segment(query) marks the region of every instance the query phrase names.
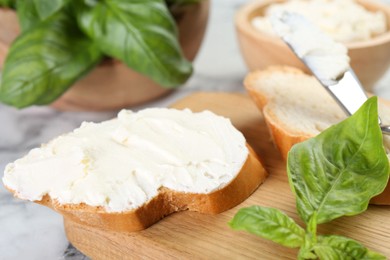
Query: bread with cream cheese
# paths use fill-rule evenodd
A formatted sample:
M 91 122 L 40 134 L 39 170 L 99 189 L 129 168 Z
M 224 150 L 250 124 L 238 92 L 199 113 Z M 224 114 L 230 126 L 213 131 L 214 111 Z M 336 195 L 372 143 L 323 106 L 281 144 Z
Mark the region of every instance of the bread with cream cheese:
M 83 224 L 104 229 L 122 232 L 129 232 L 138 231 L 146 228 L 157 222 L 164 217 L 176 212 L 188 210 L 208 214 L 217 214 L 227 210 L 239 204 L 249 197 L 266 178 L 266 173 L 259 160 L 251 148 L 246 161 L 239 173 L 229 184 L 222 188 L 211 193 L 205 194 L 179 192 L 163 187 L 159 189 L 159 195 L 136 209 L 122 212 L 108 212 L 101 207 L 94 207 L 83 204 L 71 205 L 73 204 L 60 204 L 47 195 L 40 201 L 36 202 L 49 207 L 60 213 L 69 220 Z
M 262 71 L 251 72 L 245 79 L 244 84 L 251 97 L 262 112 L 268 128 L 275 144 L 285 160 L 288 152 L 294 144 L 301 142 L 315 136 L 330 126 L 339 122 L 347 117 L 345 113 L 330 95 L 313 76 L 310 76 L 295 68 L 283 66 L 275 66 Z M 390 102 L 379 98 L 379 114 L 384 124 L 390 124 Z M 384 192 L 371 200 L 371 204 L 379 204 L 390 205 L 390 182 Z M 384 136 L 384 142 L 387 149 L 390 150 L 390 140 L 389 136 Z
M 68 220 L 94 227 L 112 231 L 127 232 L 145 229 L 169 214 L 179 211 L 190 210 L 203 213 L 216 214 L 231 208 L 245 200 L 265 179 L 266 173 L 258 158 L 246 142 L 242 134 L 234 128 L 229 120 L 208 111 L 193 114 L 190 110 L 162 109 L 148 109 L 135 113 L 124 110 L 118 114 L 118 118 L 100 123 L 86 123 L 71 133 L 58 137 L 40 148 L 33 149 L 28 155 L 7 165 L 3 181 L 6 187 L 17 197 L 45 205 L 59 212 Z

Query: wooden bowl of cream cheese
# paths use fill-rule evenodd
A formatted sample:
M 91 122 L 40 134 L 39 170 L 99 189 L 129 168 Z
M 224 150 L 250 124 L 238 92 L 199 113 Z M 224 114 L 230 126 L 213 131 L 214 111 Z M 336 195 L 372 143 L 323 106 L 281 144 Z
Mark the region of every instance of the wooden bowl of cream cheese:
M 253 18 L 264 16 L 266 9 L 274 4 L 286 2 L 282 0 L 262 0 L 252 2 L 243 6 L 237 13 L 235 19 L 236 29 L 242 55 L 248 67 L 251 71 L 264 69 L 269 66 L 276 65 L 284 65 L 293 66 L 309 73 L 305 66 L 292 52 L 281 39 L 276 36 L 265 31 L 261 31 L 253 25 Z M 367 39 L 361 39 L 344 43 L 348 50 L 348 54 L 351 58 L 350 65 L 357 75 L 365 89 L 372 92 L 376 82 L 383 76 L 390 66 L 390 7 L 374 1 L 363 0 L 355 1 L 368 11 L 373 12 L 380 11 L 384 14 L 387 26 L 386 31 Z M 345 10 L 340 10 L 343 15 L 347 15 Z M 333 19 L 331 14 L 328 19 Z

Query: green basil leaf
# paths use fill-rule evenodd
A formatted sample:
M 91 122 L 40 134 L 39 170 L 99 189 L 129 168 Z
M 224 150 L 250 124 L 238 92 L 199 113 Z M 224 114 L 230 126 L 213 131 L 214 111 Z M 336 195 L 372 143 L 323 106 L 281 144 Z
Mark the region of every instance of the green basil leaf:
M 246 208 L 240 209 L 234 217 L 229 223 L 230 227 L 236 230 L 244 230 L 251 233 L 273 241 L 287 247 L 296 248 L 302 246 L 304 242 L 305 232 L 301 227 L 294 222 L 295 221 L 281 211 L 276 209 L 256 206 Z
M 42 21 L 39 15 L 35 5 L 33 1 L 29 0 L 25 0 L 23 1 L 18 1 L 17 6 L 17 11 L 19 22 L 21 29 L 22 32 L 24 32 L 35 26 Z
M 61 95 L 65 90 L 92 68 L 99 62 L 102 56 L 98 48 L 93 44 L 91 40 L 82 34 L 72 16 L 66 12 L 57 12 L 57 13 L 24 33 L 17 38 L 11 47 L 7 56 L 2 74 L 2 79 L 0 89 L 0 101 L 20 108 L 35 104 L 46 104 L 51 102 Z
M 96 5 L 101 0 L 83 0 L 86 5 L 92 7 Z
M 23 32 L 35 26 L 43 20 L 44 20 L 58 11 L 63 7 L 64 7 L 68 0 L 24 0 L 22 1 L 18 1 L 17 6 L 17 11 L 20 25 Z
M 64 7 L 68 0 L 28 0 L 28 2 L 32 2 L 35 6 L 41 20 L 43 20 L 54 14 L 54 13 L 58 11 L 63 7 Z M 22 1 L 26 3 L 26 0 Z
M 382 192 L 386 185 L 389 177 L 389 162 L 383 146 L 381 130 L 378 125 L 377 98 L 372 97 L 352 116 L 342 122 L 327 129 L 316 137 L 295 145 L 288 154 L 288 173 L 290 184 L 296 196 L 298 213 L 307 224 L 312 215 L 316 212 L 317 216 L 317 223 L 324 223 L 344 215 L 354 215 L 366 210 L 370 198 Z
M 302 247 L 299 251 L 297 258 L 299 260 L 307 260 L 309 259 L 318 260 L 318 256 L 313 252 L 312 253 L 311 249 L 303 248 Z
M 16 4 L 16 0 L 0 0 L 0 7 L 2 7 L 15 8 Z
M 162 0 L 151 0 L 147 1 L 133 0 L 101 0 L 93 7 L 89 6 L 83 1 L 77 1 L 73 2 L 80 26 L 84 31 L 88 35 L 97 42 L 102 52 L 123 61 L 130 67 L 139 72 L 147 75 L 155 81 L 166 87 L 172 87 L 177 86 L 185 82 L 192 73 L 192 68 L 191 63 L 184 58 L 177 39 L 177 34 L 175 24 L 165 4 Z
M 378 253 L 369 250 L 362 245 L 356 241 L 342 236 L 330 235 L 332 236 L 318 236 L 318 244 L 313 248 L 316 255 L 321 259 L 346 260 L 344 259 L 365 260 L 385 260 L 386 257 Z
M 166 3 L 169 4 L 194 4 L 199 3 L 203 0 L 166 0 Z
M 203 0 L 167 0 L 165 1 L 168 6 L 176 6 L 192 4 L 196 4 L 201 2 Z

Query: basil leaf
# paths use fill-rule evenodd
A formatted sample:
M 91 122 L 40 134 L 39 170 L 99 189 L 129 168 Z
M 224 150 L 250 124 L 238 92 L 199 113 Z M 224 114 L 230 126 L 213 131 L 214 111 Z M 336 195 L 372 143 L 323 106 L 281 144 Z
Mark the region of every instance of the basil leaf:
M 181 5 L 196 4 L 201 2 L 203 0 L 167 0 L 165 1 L 168 6 L 175 6 L 173 5 L 177 6 Z
M 166 3 L 169 4 L 195 4 L 200 2 L 203 0 L 166 0 Z
M 85 2 L 84 3 L 88 6 L 92 7 L 96 5 L 101 0 L 81 0 Z
M 17 11 L 20 25 L 23 32 L 37 25 L 38 23 L 52 15 L 63 7 L 64 7 L 68 0 L 24 0 L 17 3 Z
M 175 24 L 163 0 L 151 0 L 147 1 L 133 0 L 101 0 L 93 7 L 89 6 L 83 1 L 75 1 L 73 2 L 80 26 L 84 31 L 88 35 L 97 42 L 102 52 L 109 56 L 114 57 L 123 61 L 130 67 L 139 72 L 147 75 L 153 80 L 166 87 L 173 87 L 184 83 L 192 73 L 192 66 L 183 56 L 177 38 L 177 34 Z
M 362 245 L 356 241 L 342 236 L 330 235 L 332 236 L 318 236 L 318 244 L 313 248 L 316 255 L 321 259 L 325 259 L 342 260 L 346 259 L 375 260 L 385 260 L 386 257 L 378 253 L 369 250 Z
M 276 209 L 257 206 L 254 206 L 240 209 L 234 217 L 229 223 L 230 227 L 236 230 L 244 230 L 254 234 L 273 241 L 287 247 L 296 248 L 302 246 L 304 242 L 305 232 L 301 227 L 294 222 L 295 221 L 282 212 Z
M 295 145 L 288 154 L 288 173 L 290 184 L 296 196 L 298 213 L 307 224 L 312 215 L 317 212 L 317 223 L 324 223 L 341 216 L 358 214 L 366 209 L 370 198 L 382 192 L 386 185 L 389 175 L 389 162 L 383 147 L 381 130 L 378 125 L 377 98 L 373 96 L 351 117 L 338 124 L 327 129 L 316 137 Z
M 17 6 L 17 11 L 19 22 L 21 29 L 22 33 L 37 25 L 41 20 L 35 5 L 33 1 L 29 0 L 25 0 L 23 1 L 18 1 Z
M 15 8 L 16 4 L 16 0 L 0 0 L 0 7 L 2 7 Z
M 54 14 L 54 13 L 58 11 L 63 7 L 64 7 L 67 2 L 67 0 L 29 0 L 28 2 L 33 2 L 39 15 L 42 21 L 43 20 Z M 25 1 L 25 0 L 23 2 L 27 2 Z
M 311 249 L 303 248 L 302 247 L 299 251 L 297 258 L 299 260 L 305 260 L 309 259 L 318 260 L 318 256 L 313 252 L 312 253 Z
M 97 47 L 85 36 L 77 28 L 76 21 L 66 12 L 57 12 L 57 13 L 24 33 L 17 38 L 10 49 L 4 65 L 0 90 L 0 100 L 6 103 L 20 108 L 35 104 L 46 104 L 51 102 L 61 95 L 64 91 L 99 62 L 101 58 L 101 54 Z

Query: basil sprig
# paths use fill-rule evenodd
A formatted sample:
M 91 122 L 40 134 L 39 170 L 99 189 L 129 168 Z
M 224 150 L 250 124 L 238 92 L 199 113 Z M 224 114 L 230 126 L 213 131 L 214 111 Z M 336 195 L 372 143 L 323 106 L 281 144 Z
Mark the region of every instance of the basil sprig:
M 18 107 L 25 107 L 35 103 L 39 105 L 50 103 L 58 97 L 71 85 L 97 64 L 101 60 L 102 55 L 99 49 L 89 38 L 82 34 L 76 25 L 75 19 L 67 12 L 57 12 L 46 20 L 31 28 L 17 38 L 10 49 L 2 75 L 2 79 L 0 89 L 0 99 L 5 103 Z
M 232 228 L 238 230 L 245 230 L 288 247 L 300 248 L 298 259 L 386 259 L 383 255 L 369 250 L 358 242 L 348 238 L 334 235 L 327 236 L 317 235 L 317 224 L 325 223 L 342 216 L 350 216 L 358 214 L 366 210 L 370 199 L 383 191 L 387 184 L 389 176 L 389 163 L 383 144 L 381 131 L 378 124 L 377 97 L 372 97 L 352 116 L 338 124 L 327 129 L 317 136 L 304 142 L 294 145 L 288 155 L 287 170 L 290 186 L 296 198 L 297 212 L 306 225 L 306 231 L 280 210 L 257 206 L 241 209 L 229 223 Z
M 16 0 L 0 0 L 0 6 L 3 7 L 10 8 L 14 8 L 16 4 Z
M 163 0 L 134 1 L 122 0 L 109 0 L 97 2 L 93 7 L 86 4 L 82 1 L 75 1 L 77 18 L 81 29 L 92 39 L 97 42 L 100 49 L 106 55 L 120 59 L 140 73 L 148 74 L 151 78 L 167 87 L 173 87 L 178 85 L 185 81 L 192 72 L 192 66 L 183 56 L 177 38 L 177 33 L 174 20 L 170 15 L 166 5 Z
M 34 1 L 30 0 L 28 1 L 19 1 L 18 4 L 17 12 L 19 21 L 19 25 L 21 29 L 22 33 L 21 36 L 27 31 L 31 28 L 32 28 L 41 22 L 41 19 L 38 13 L 38 11 Z
M 200 2 L 203 0 L 165 0 L 166 3 L 169 8 L 174 8 L 182 6 L 190 5 L 191 4 L 195 4 Z
M 134 70 L 146 75 L 156 82 L 165 87 L 177 87 L 186 81 L 192 73 L 192 64 L 184 57 L 178 41 L 177 28 L 165 1 L 161 0 L 140 1 L 136 0 L 79 0 L 75 1 L 65 0 L 0 0 L 0 6 L 11 7 L 16 7 L 22 31 L 21 35 L 15 40 L 10 49 L 3 68 L 0 86 L 0 101 L 7 104 L 20 108 L 36 104 L 41 105 L 50 103 L 60 96 L 76 81 L 92 69 L 105 56 L 112 57 L 120 60 Z M 173 0 L 169 3 L 185 4 L 198 2 L 200 0 Z
M 68 1 L 72 1 L 70 0 L 53 0 L 49 1 L 35 0 L 29 0 L 34 3 L 35 7 L 40 18 L 41 19 L 43 20 L 49 17 L 58 11 L 59 11 L 66 5 Z M 18 7 L 23 2 L 27 2 L 25 1 L 19 1 L 18 3 Z

